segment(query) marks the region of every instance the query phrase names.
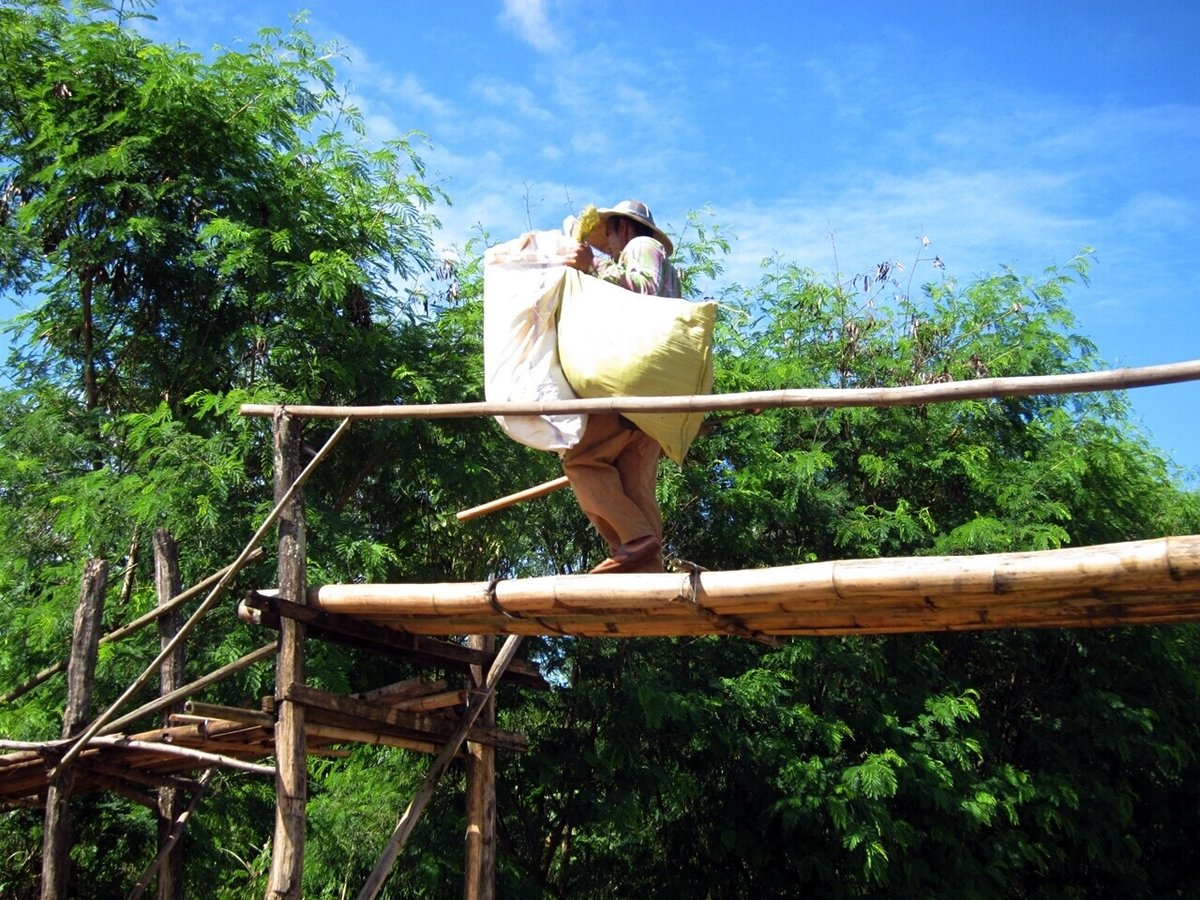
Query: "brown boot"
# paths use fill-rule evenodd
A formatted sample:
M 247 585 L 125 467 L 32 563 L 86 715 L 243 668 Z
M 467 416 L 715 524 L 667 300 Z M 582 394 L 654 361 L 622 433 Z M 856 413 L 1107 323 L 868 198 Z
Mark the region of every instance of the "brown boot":
M 662 571 L 661 561 L 655 568 L 654 563 L 660 559 L 661 544 L 654 535 L 646 535 L 617 547 L 611 556 L 592 569 L 589 574 L 605 574 L 656 571 Z

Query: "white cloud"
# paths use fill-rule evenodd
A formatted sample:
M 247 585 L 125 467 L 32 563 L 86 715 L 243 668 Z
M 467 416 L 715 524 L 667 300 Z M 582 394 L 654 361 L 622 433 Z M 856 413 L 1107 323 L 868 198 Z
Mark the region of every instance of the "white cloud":
M 552 52 L 559 49 L 563 43 L 562 38 L 548 20 L 545 0 L 503 0 L 503 11 L 500 17 L 501 22 L 516 32 L 519 37 L 537 50 L 543 52 Z
M 500 78 L 476 79 L 472 84 L 472 91 L 488 103 L 503 110 L 509 116 L 516 114 L 526 118 L 543 122 L 554 121 L 554 115 L 540 103 L 537 96 L 531 88 Z

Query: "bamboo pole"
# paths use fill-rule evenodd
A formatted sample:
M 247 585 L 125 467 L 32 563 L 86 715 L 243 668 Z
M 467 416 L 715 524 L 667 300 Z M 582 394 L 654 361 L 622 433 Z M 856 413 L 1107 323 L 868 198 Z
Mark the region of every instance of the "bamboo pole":
M 239 412 L 246 416 L 273 416 L 282 409 L 297 417 L 375 419 L 406 418 L 465 418 L 481 416 L 540 415 L 611 412 L 617 413 L 658 412 L 690 413 L 755 409 L 794 408 L 888 407 L 1004 397 L 1077 393 L 1126 389 L 1200 380 L 1200 359 L 1152 366 L 1046 376 L 1001 377 L 884 388 L 818 389 L 791 389 L 711 395 L 689 395 L 661 397 L 618 397 L 531 402 L 473 402 L 448 404 L 360 406 L 271 405 L 243 404 Z
M 123 716 L 110 722 L 101 729 L 100 733 L 109 734 L 117 732 L 141 718 L 152 713 L 169 707 L 192 694 L 225 678 L 234 673 L 275 655 L 278 648 L 277 642 L 271 642 L 208 674 L 151 701 Z
M 569 478 L 564 475 L 536 486 L 455 513 L 457 521 L 464 521 L 497 511 L 527 500 L 537 499 L 569 485 Z
M 156 857 L 144 871 L 126 900 L 140 900 L 151 880 L 175 850 L 186 826 L 188 820 L 206 791 L 215 772 L 215 768 L 208 768 L 201 776 L 186 807 L 177 812 L 164 839 L 160 843 L 160 848 Z
M 117 700 L 88 727 L 63 758 L 60 765 L 68 764 L 100 730 L 123 704 L 149 682 L 177 643 L 182 641 L 194 626 L 198 623 L 221 596 L 232 578 L 249 560 L 268 530 L 272 527 L 284 508 L 350 425 L 350 420 L 346 418 L 276 504 L 245 547 L 194 613 L 180 629 L 170 645 L 164 647 L 139 678 L 135 680 Z
M 328 612 L 386 623 L 410 633 L 625 635 L 854 633 L 1002 627 L 1041 627 L 1051 609 L 1059 621 L 1085 626 L 1123 621 L 1187 621 L 1200 619 L 1200 535 L 1037 552 L 965 556 L 847 560 L 763 569 L 722 572 L 560 576 L 481 583 L 327 585 L 310 589 L 310 604 Z
M 185 590 L 136 619 L 101 636 L 99 641 L 101 645 L 122 639 L 174 610 L 208 588 L 226 574 L 232 566 L 226 566 L 206 578 L 192 587 Z M 44 682 L 54 675 L 66 670 L 66 660 L 61 660 L 41 670 L 29 679 L 0 697 L 0 705 L 11 702 Z M 259 547 L 247 557 L 246 564 L 256 561 L 264 555 L 264 551 Z
M 494 693 L 506 668 L 515 655 L 523 638 L 514 635 L 508 637 L 489 670 L 483 690 L 468 708 L 455 732 L 447 741 L 430 766 L 421 788 L 409 805 L 388 842 L 368 880 L 359 894 L 359 900 L 373 900 L 382 888 L 399 853 L 445 772 L 480 714 Z

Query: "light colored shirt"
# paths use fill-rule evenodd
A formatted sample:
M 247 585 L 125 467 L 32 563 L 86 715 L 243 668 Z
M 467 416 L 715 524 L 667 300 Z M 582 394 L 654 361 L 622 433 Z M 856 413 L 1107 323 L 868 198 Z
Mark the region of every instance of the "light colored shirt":
M 597 275 L 602 279 L 638 293 L 667 297 L 682 298 L 677 271 L 669 260 L 664 245 L 651 236 L 638 236 L 629 241 L 616 259 L 599 260 L 596 264 Z

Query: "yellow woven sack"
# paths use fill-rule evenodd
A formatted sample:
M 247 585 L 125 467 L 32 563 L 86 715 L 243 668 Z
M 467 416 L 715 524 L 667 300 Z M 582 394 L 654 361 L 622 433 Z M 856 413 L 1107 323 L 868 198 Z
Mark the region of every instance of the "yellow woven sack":
M 712 301 L 697 303 L 636 293 L 568 268 L 564 273 L 558 325 L 558 346 L 560 365 L 572 389 L 581 397 L 694 395 L 710 393 L 712 385 L 712 334 L 718 305 Z M 680 465 L 699 429 L 704 413 L 665 414 L 642 413 L 625 416 L 658 442 L 670 458 Z

